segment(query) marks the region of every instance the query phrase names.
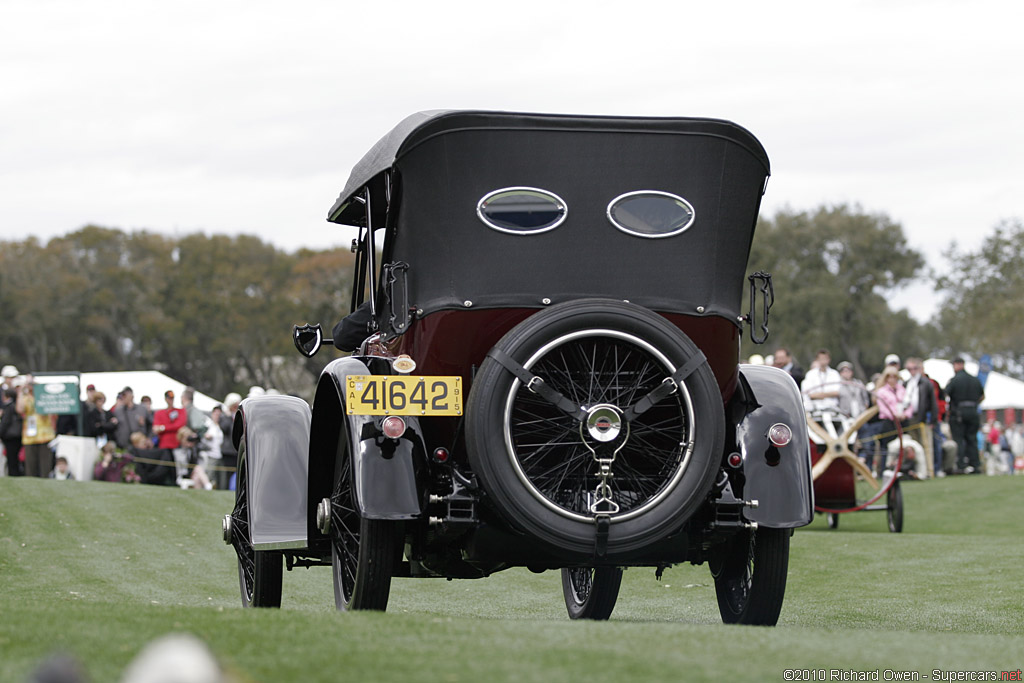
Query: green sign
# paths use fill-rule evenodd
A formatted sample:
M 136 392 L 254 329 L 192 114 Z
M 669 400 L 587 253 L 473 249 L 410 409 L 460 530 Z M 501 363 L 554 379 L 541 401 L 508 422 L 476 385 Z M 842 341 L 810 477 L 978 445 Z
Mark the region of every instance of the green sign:
M 76 414 L 80 411 L 79 400 L 79 385 L 75 383 L 61 382 L 45 383 L 45 377 L 37 377 L 34 389 L 35 409 L 38 414 L 46 415 L 55 414 L 59 415 Z

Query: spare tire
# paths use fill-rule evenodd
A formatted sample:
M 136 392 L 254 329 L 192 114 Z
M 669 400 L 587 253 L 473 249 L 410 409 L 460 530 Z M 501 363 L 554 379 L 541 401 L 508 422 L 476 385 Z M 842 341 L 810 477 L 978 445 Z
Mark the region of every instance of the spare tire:
M 608 552 L 632 551 L 677 531 L 704 501 L 720 463 L 724 439 L 723 401 L 712 371 L 693 342 L 666 319 L 645 308 L 616 300 L 586 299 L 559 304 L 527 318 L 500 339 L 478 370 L 468 399 L 466 432 L 469 461 L 498 513 L 517 529 L 568 551 L 583 553 Z M 685 375 L 670 394 L 654 392 L 674 375 Z M 597 541 L 598 519 L 607 519 L 607 538 Z

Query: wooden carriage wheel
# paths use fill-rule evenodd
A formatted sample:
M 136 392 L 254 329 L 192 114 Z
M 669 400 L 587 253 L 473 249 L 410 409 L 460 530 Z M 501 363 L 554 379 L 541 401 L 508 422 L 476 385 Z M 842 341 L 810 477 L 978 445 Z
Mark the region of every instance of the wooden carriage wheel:
M 824 441 L 826 449 L 823 455 L 814 465 L 812 469 L 812 478 L 816 481 L 836 459 L 846 460 L 854 470 L 862 476 L 875 491 L 879 490 L 879 484 L 870 470 L 849 448 L 850 438 L 857 433 L 862 426 L 878 413 L 878 406 L 872 406 L 862 413 L 838 436 L 834 436 L 811 418 L 810 414 L 806 417 L 808 428 Z

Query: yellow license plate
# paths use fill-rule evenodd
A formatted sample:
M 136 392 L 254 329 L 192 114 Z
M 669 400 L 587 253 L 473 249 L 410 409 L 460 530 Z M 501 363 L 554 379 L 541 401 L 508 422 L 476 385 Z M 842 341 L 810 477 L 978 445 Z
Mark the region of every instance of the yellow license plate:
M 463 405 L 462 378 L 458 376 L 376 375 L 348 375 L 346 379 L 346 403 L 348 415 L 398 415 L 457 416 L 462 415 Z

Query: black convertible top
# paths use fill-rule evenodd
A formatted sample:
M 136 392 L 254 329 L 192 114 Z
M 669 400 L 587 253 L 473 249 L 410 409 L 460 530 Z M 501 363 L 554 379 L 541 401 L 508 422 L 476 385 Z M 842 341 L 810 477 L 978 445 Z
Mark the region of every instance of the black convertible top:
M 600 131 L 679 135 L 699 135 L 720 137 L 743 147 L 763 164 L 766 175 L 770 175 L 769 159 L 760 142 L 746 129 L 729 121 L 705 118 L 633 117 L 542 114 L 464 110 L 426 110 L 409 115 L 374 145 L 353 168 L 344 188 L 328 213 L 328 221 L 345 224 L 359 224 L 364 210 L 361 205 L 352 205 L 353 196 L 364 186 L 395 165 L 396 160 L 422 142 L 436 135 L 468 129 L 524 129 L 540 131 Z
M 367 207 L 355 199 L 363 187 L 370 188 L 374 228 L 386 227 L 383 261 L 408 263 L 408 303 L 423 315 L 442 310 L 539 307 L 573 298 L 598 297 L 628 300 L 659 312 L 723 317 L 737 324 L 751 243 L 770 160 L 758 140 L 742 127 L 718 119 L 577 116 L 470 111 L 430 111 L 411 115 L 381 140 L 361 159 L 329 214 L 329 221 L 350 225 L 365 225 Z M 568 214 L 557 228 L 538 234 L 510 234 L 487 227 L 477 214 L 478 203 L 490 193 L 516 187 L 537 188 L 564 200 Z M 623 232 L 609 221 L 610 203 L 626 194 L 657 192 L 683 198 L 695 210 L 691 226 L 682 232 L 656 239 Z

